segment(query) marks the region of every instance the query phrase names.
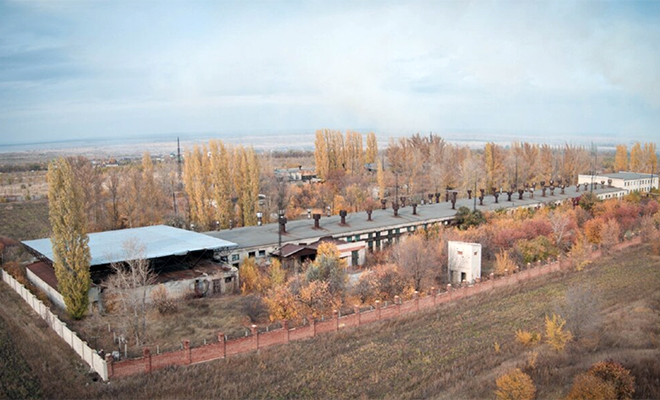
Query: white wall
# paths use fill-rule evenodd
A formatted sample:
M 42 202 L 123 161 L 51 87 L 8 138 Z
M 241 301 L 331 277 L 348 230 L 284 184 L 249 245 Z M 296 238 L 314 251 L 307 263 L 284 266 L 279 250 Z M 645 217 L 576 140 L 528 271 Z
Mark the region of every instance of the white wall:
M 10 274 L 0 269 L 0 273 L 2 280 L 10 286 L 14 291 L 20 295 L 23 299 L 41 318 L 45 320 L 52 329 L 73 349 L 90 368 L 98 373 L 104 381 L 108 381 L 107 362 L 99 356 L 96 351 L 80 338 L 71 330 L 41 301 L 24 286 L 13 278 Z
M 472 283 L 477 278 L 481 278 L 481 244 L 450 241 L 448 243 L 448 260 L 451 283 L 461 283 L 461 275 L 465 274 L 464 278 L 468 283 Z

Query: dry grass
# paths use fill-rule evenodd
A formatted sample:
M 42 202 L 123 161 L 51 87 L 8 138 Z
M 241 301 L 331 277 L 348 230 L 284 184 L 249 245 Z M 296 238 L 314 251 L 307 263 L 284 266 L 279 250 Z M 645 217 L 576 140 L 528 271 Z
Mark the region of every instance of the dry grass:
M 183 339 L 188 339 L 194 347 L 200 345 L 205 341 L 212 342 L 217 341 L 217 332 L 223 332 L 230 337 L 244 336 L 251 323 L 242 306 L 244 298 L 238 295 L 226 296 L 195 299 L 177 302 L 177 312 L 170 314 L 161 315 L 154 308 L 148 316 L 147 343 L 155 352 L 157 347 L 161 352 L 171 350 L 178 350 Z M 116 344 L 113 344 L 113 334 L 108 329 L 108 323 L 112 329 L 120 330 L 114 324 L 114 316 L 110 315 L 89 317 L 81 321 L 66 320 L 68 324 L 93 346 L 98 349 L 110 350 L 119 350 Z M 129 350 L 129 356 L 142 356 L 142 346 L 132 346 Z M 266 323 L 265 319 L 259 323 Z
M 145 375 L 116 380 L 107 385 L 93 384 L 94 396 L 101 398 L 440 398 L 492 398 L 496 377 L 517 367 L 529 374 L 537 387 L 537 398 L 564 398 L 574 377 L 595 362 L 612 357 L 631 370 L 638 383 L 635 398 L 660 398 L 659 370 L 660 310 L 653 296 L 660 291 L 660 258 L 651 256 L 646 247 L 631 249 L 612 258 L 606 258 L 580 272 L 550 276 L 512 288 L 474 297 L 439 309 L 342 332 L 321 336 L 309 341 L 297 342 L 247 355 L 188 367 L 170 368 Z M 603 335 L 571 344 L 565 352 L 550 351 L 544 343 L 536 348 L 539 354 L 532 366 L 527 348 L 515 342 L 515 332 L 519 329 L 542 331 L 545 315 L 552 312 L 569 287 L 587 281 L 598 295 L 603 306 Z M 62 367 L 56 377 L 71 381 L 74 369 Z M 501 352 L 495 353 L 493 342 L 501 343 Z M 76 386 L 82 393 L 89 394 L 88 387 Z
M 48 205 L 46 201 L 35 201 L 31 202 L 0 203 L 0 235 L 2 235 L 19 240 L 26 240 L 43 238 L 50 236 L 50 225 L 48 217 Z
M 32 310 L 12 289 L 3 282 L 0 283 L 0 398 L 48 398 L 57 399 L 88 398 L 94 396 L 93 381 L 87 373 L 88 369 L 77 356 Z

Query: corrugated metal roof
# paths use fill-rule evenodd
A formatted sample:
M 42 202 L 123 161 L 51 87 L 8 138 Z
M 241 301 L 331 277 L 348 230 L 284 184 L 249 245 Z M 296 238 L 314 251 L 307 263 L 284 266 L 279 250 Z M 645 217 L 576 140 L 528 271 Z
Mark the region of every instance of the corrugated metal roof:
M 124 261 L 126 257 L 124 246 L 125 242 L 135 242 L 145 247 L 145 257 L 150 259 L 178 255 L 184 255 L 192 251 L 226 249 L 232 249 L 237 247 L 236 243 L 194 232 L 163 225 L 144 227 L 94 233 L 88 234 L 92 266 Z M 35 250 L 52 261 L 53 255 L 51 242 L 49 238 L 23 241 L 23 244 Z
M 658 174 L 652 175 L 653 174 L 630 172 L 621 171 L 616 173 L 609 173 L 597 174 L 593 177 L 605 177 L 613 179 L 633 180 L 638 179 L 658 178 Z M 586 176 L 590 177 L 592 175 L 585 174 L 581 174 L 582 176 Z

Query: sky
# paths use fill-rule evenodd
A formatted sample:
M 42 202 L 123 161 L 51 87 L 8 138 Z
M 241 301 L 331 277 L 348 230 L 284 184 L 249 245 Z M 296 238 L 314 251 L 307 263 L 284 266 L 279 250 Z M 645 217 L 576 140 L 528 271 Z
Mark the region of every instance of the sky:
M 555 1 L 551 2 L 447 1 L 394 2 L 382 1 L 70 1 L 0 1 L 0 144 L 105 137 L 147 136 L 182 132 L 232 134 L 310 132 L 320 128 L 370 130 L 392 134 L 417 132 L 507 134 L 525 137 L 610 137 L 621 141 L 659 139 L 660 135 L 660 1 Z

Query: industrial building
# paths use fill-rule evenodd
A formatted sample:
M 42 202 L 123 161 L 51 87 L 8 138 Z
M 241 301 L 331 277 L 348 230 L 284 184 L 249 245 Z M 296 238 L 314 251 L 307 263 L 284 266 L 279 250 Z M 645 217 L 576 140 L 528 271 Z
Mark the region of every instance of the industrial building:
M 594 183 L 601 184 L 605 183 L 617 188 L 625 190 L 626 194 L 632 192 L 648 192 L 652 189 L 659 189 L 659 176 L 656 174 L 650 174 L 620 171 L 616 173 L 594 174 L 595 175 L 587 174 L 578 176 L 578 184 L 589 184 Z
M 92 285 L 89 294 L 90 306 L 103 309 L 103 282 L 112 271 L 111 264 L 125 262 L 131 258 L 131 254 L 126 254 L 125 244 L 130 242 L 142 247 L 140 256 L 149 260 L 156 276 L 156 284 L 163 284 L 174 298 L 192 292 L 202 296 L 206 295 L 230 293 L 238 290 L 238 269 L 219 262 L 221 258 L 237 247 L 235 243 L 194 232 L 162 225 L 101 232 L 88 234 L 91 259 L 90 266 Z M 27 266 L 27 276 L 30 281 L 46 293 L 51 301 L 59 306 L 64 308 L 64 301 L 57 289 L 58 284 L 53 267 L 53 251 L 50 238 L 22 241 L 24 248 L 38 260 Z
M 559 204 L 577 199 L 586 191 L 592 190 L 599 199 L 619 198 L 628 193 L 623 189 L 600 184 L 591 186 L 585 184 L 578 186 L 562 187 L 548 187 L 515 192 L 497 192 L 497 197 L 493 194 L 485 195 L 482 200 L 463 198 L 457 198 L 453 205 L 449 193 L 429 195 L 429 201 L 422 205 L 413 205 L 402 202 L 397 210 L 392 209 L 391 203 L 387 208 L 376 209 L 371 212 L 346 213 L 332 216 L 310 215 L 308 219 L 289 221 L 284 220 L 276 223 L 206 232 L 206 235 L 231 241 L 237 243 L 237 247 L 224 261 L 237 268 L 243 260 L 250 257 L 259 258 L 271 257 L 281 246 L 289 245 L 305 247 L 322 239 L 328 237 L 357 246 L 348 254 L 344 253 L 350 264 L 361 265 L 364 259 L 360 254 L 361 248 L 370 251 L 380 250 L 397 240 L 401 236 L 435 224 L 448 224 L 453 221 L 458 208 L 462 206 L 475 207 L 483 212 L 501 209 L 535 208 L 550 204 Z M 298 248 L 287 246 L 288 249 Z

